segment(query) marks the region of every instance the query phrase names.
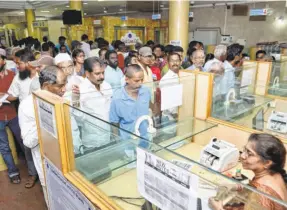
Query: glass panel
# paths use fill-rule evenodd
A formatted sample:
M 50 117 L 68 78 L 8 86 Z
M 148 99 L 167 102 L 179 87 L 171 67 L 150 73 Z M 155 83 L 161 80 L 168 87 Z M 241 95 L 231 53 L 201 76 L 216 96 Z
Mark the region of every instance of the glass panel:
M 268 90 L 268 94 L 276 96 L 285 97 L 287 97 L 287 57 L 283 55 L 281 55 L 281 61 L 276 61 L 272 63 L 272 70 L 271 74 L 270 79 Z
M 133 121 L 128 122 L 129 126 L 125 125 L 128 123 L 119 123 L 119 125 L 122 129 L 135 134 L 139 132 L 142 138 L 148 140 L 166 147 L 175 148 L 179 147 L 186 142 L 194 135 L 215 126 L 214 124 L 209 123 L 193 118 L 195 80 L 193 75 L 188 74 L 188 76 L 183 75 L 179 78 L 167 79 L 163 81 L 143 84 L 144 87 L 149 89 L 151 96 L 149 110 L 147 106 L 146 114 L 142 114 L 134 118 Z M 98 118 L 108 122 L 110 121 L 110 109 L 113 109 L 111 105 L 114 95 L 118 96 L 118 92 L 123 91 L 124 87 L 119 87 L 108 90 L 101 90 L 100 93 L 95 91 L 82 93 L 80 95 L 80 100 L 74 104 L 80 104 L 79 109 Z M 142 124 L 147 122 L 152 123 L 152 127 L 154 127 L 156 132 L 152 133 L 146 132 L 141 129 Z M 181 100 L 179 104 L 178 101 L 170 100 L 170 98 L 177 97 L 180 93 L 182 96 L 174 100 Z M 168 103 L 175 103 L 168 107 Z M 173 92 L 174 89 L 177 92 Z
M 80 137 L 82 142 L 88 133 L 82 132 L 84 127 L 88 125 L 90 133 L 95 136 L 89 136 L 95 141 L 99 140 L 104 142 L 100 147 L 94 148 L 84 148 L 75 154 L 76 171 L 80 172 L 86 179 L 93 183 L 112 199 L 119 204 L 119 206 L 126 210 L 133 209 L 141 209 L 143 205 L 151 207 L 152 204 L 147 201 L 138 191 L 137 176 L 139 163 L 137 163 L 137 146 L 147 152 L 160 161 L 166 162 L 171 167 L 179 166 L 184 173 L 190 174 L 195 181 L 195 185 L 190 186 L 196 193 L 194 198 L 198 200 L 196 205 L 201 205 L 203 209 L 208 209 L 208 199 L 215 196 L 217 200 L 222 201 L 226 208 L 232 206 L 240 206 L 249 209 L 268 209 L 261 205 L 262 198 L 276 205 L 280 209 L 281 204 L 286 206 L 286 203 L 275 199 L 247 185 L 243 184 L 220 173 L 207 168 L 199 163 L 195 161 L 199 156 L 202 146 L 194 143 L 190 143 L 178 151 L 174 152 L 164 148 L 152 142 L 147 141 L 141 138 L 90 115 L 68 105 L 64 105 L 66 122 L 70 121 L 71 125 L 74 150 L 77 147 Z M 153 177 L 155 182 L 149 182 L 155 186 L 166 184 L 165 179 L 157 179 L 146 166 L 146 164 L 140 168 Z M 175 191 L 167 191 L 166 200 L 172 196 L 176 196 Z M 121 133 L 126 133 L 125 137 L 130 135 L 130 139 L 123 139 Z M 157 188 L 159 192 L 162 192 L 163 188 Z M 187 209 L 186 205 L 183 209 Z

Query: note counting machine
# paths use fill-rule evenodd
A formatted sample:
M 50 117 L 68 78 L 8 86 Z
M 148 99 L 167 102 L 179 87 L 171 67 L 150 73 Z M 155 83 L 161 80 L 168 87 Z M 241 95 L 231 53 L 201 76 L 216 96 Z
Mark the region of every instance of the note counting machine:
M 218 140 L 217 138 L 212 138 L 209 144 L 205 146 L 201 153 L 200 159 L 200 163 L 214 170 L 221 172 L 225 171 L 237 165 L 239 157 L 239 151 L 236 147 L 236 146 L 232 144 L 222 140 Z
M 287 133 L 287 113 L 272 111 L 272 112 L 268 120 L 267 127 L 270 130 L 272 130 L 276 132 L 283 133 Z

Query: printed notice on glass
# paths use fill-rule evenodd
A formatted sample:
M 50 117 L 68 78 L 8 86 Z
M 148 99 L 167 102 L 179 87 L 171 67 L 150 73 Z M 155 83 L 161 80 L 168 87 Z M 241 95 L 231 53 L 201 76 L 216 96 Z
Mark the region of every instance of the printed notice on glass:
M 137 180 L 139 193 L 146 199 L 155 205 L 159 208 L 165 210 L 192 210 L 196 209 L 197 205 L 197 192 L 198 178 L 194 175 L 184 170 L 176 165 L 169 162 L 146 151 L 140 148 L 137 148 Z
M 183 85 L 181 84 L 178 84 L 174 85 L 161 87 L 161 111 L 171 109 L 176 108 L 182 105 L 183 101 Z
M 38 110 L 39 117 L 40 127 L 45 129 L 45 130 L 56 138 L 57 138 L 57 132 L 55 116 L 55 111 L 54 106 L 49 103 L 42 100 L 38 98 L 37 100 Z
M 49 205 L 49 210 L 97 210 L 88 199 L 76 188 L 71 184 L 53 164 L 48 160 L 44 158 L 44 164 L 46 175 L 46 183 L 48 195 Z

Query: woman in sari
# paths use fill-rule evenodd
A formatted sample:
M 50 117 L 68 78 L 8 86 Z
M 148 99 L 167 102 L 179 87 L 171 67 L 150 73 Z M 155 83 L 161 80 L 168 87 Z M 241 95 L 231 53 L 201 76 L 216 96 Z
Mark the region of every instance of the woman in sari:
M 280 200 L 287 201 L 287 190 L 286 186 L 287 180 L 287 176 L 284 169 L 286 157 L 286 150 L 282 142 L 277 138 L 268 134 L 251 134 L 247 144 L 244 148 L 240 158 L 244 169 L 253 171 L 255 175 L 253 179 L 250 181 L 249 185 L 255 188 L 259 191 L 269 195 Z M 230 189 L 238 191 L 238 197 L 245 198 L 245 204 L 241 203 L 241 208 L 237 204 L 235 208 L 229 203 L 223 205 L 223 202 L 213 198 L 209 198 L 209 206 L 214 210 L 244 209 L 245 210 L 258 209 L 258 208 L 270 210 L 286 210 L 287 208 L 264 195 L 244 189 L 239 185 Z

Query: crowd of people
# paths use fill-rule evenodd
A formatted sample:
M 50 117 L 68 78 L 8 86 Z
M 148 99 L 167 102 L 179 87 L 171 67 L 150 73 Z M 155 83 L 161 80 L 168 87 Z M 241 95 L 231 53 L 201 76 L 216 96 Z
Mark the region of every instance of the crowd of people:
M 74 104 L 90 114 L 134 134 L 135 124 L 138 118 L 144 115 L 149 115 L 151 106 L 155 107 L 158 101 L 154 97 L 150 84 L 158 80 L 159 88 L 171 83 L 179 83 L 179 71 L 183 69 L 190 71 L 201 71 L 214 73 L 214 95 L 224 96 L 235 84 L 235 79 L 244 60 L 249 58 L 242 53 L 244 48 L 241 44 L 221 45 L 216 46 L 213 54 L 205 54 L 203 43 L 196 41 L 190 41 L 186 57 L 183 48 L 179 46 L 155 44 L 151 39 L 145 45 L 136 42 L 134 49 L 117 39 L 111 43 L 102 38 L 97 38 L 93 41 L 85 34 L 81 36 L 81 41 L 74 40 L 69 47 L 64 36 L 60 36 L 56 45 L 44 37 L 42 43 L 38 40 L 31 37 L 13 42 L 13 46 L 8 48 L 0 46 L 0 97 L 4 99 L 0 106 L 0 152 L 8 168 L 8 174 L 12 184 L 19 184 L 21 180 L 18 168 L 15 164 L 9 147 L 8 138 L 5 126 L 9 127 L 25 156 L 30 177 L 24 187 L 31 188 L 39 178 L 44 189 L 45 184 L 39 146 L 36 122 L 33 103 L 32 92 L 40 89 L 48 91 L 73 102 L 79 102 Z M 258 176 L 251 185 L 267 193 L 276 191 L 272 195 L 283 200 L 287 198 L 287 190 L 282 188 L 283 179 L 285 175 L 284 168 L 286 152 L 279 140 L 271 136 L 260 136 L 252 135 L 243 157 L 248 170 L 253 170 Z M 76 113 L 71 119 L 75 154 L 81 154 L 83 149 L 98 148 L 109 143 L 111 136 L 107 135 L 108 125 L 100 120 L 96 124 L 103 129 L 93 129 L 94 118 Z M 161 113 L 169 119 L 176 118 L 177 109 L 169 109 Z M 143 122 L 139 127 L 139 136 L 146 137 L 148 126 L 148 122 Z M 268 139 L 269 143 L 261 147 L 257 146 L 258 139 Z M 212 200 L 211 203 L 214 209 L 222 209 L 222 204 Z M 256 55 L 258 60 L 267 58 L 263 51 L 259 51 Z M 121 130 L 118 134 L 124 139 L 128 138 L 128 133 Z M 19 108 L 15 108 L 16 100 L 20 103 Z M 274 156 L 277 151 L 282 157 Z M 266 179 L 270 184 L 261 183 Z M 276 179 L 271 178 L 276 174 Z

